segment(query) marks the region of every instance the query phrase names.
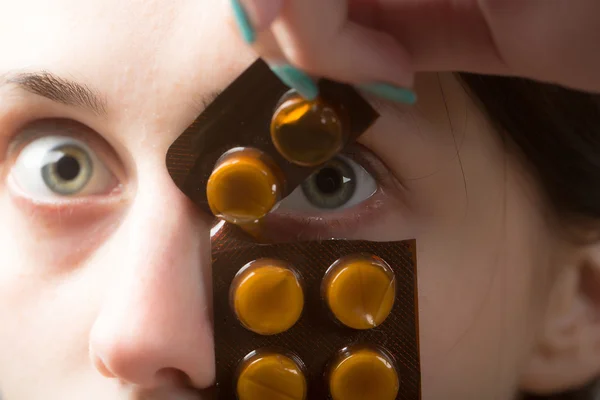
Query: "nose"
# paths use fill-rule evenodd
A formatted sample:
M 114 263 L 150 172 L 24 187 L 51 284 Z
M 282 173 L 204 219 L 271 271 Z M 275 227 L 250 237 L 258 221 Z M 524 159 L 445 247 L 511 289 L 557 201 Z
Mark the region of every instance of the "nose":
M 160 177 L 155 176 L 145 185 L 139 181 L 138 193 L 124 222 L 107 244 L 109 257 L 103 264 L 113 264 L 114 273 L 101 308 L 90 333 L 90 356 L 95 367 L 105 376 L 143 387 L 159 387 L 166 376 L 182 375 L 197 388 L 209 387 L 214 379 L 213 337 L 211 320 L 212 306 L 210 302 L 210 219 L 200 214 L 191 203 L 174 185 L 167 173 Z

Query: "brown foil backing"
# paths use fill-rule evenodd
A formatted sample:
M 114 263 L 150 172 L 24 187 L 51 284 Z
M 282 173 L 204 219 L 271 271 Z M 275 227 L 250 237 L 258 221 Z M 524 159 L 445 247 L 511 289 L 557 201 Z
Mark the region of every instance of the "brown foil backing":
M 290 163 L 279 154 L 270 138 L 270 126 L 273 115 L 282 98 L 289 90 L 270 69 L 265 62 L 259 59 L 243 73 L 212 102 L 196 120 L 169 148 L 166 159 L 167 168 L 176 185 L 196 204 L 206 211 L 210 212 L 206 197 L 206 183 L 218 159 L 226 152 L 236 147 L 254 147 L 270 155 L 281 169 L 286 178 L 286 184 L 282 194 L 285 198 L 312 173 L 320 167 L 303 167 Z M 340 113 L 347 130 L 347 143 L 352 142 L 372 125 L 379 115 L 357 91 L 350 86 L 322 79 L 319 83 L 320 96 Z
M 340 349 L 355 344 L 372 344 L 384 347 L 394 359 L 400 379 L 399 400 L 420 400 L 420 379 L 415 242 L 375 242 L 336 240 L 271 244 L 259 244 L 237 227 L 226 224 L 212 239 L 214 322 L 217 381 L 217 400 L 235 400 L 234 376 L 239 362 L 251 351 L 266 347 L 274 347 L 289 351 L 298 356 L 306 367 L 309 400 L 328 400 L 328 389 L 324 375 L 326 366 Z M 202 210 L 210 213 L 206 197 L 206 183 L 218 159 L 226 152 L 236 147 L 252 147 L 260 150 L 272 157 L 286 177 L 284 198 L 321 166 L 303 167 L 290 163 L 279 154 L 271 141 L 270 126 L 274 112 L 289 88 L 282 83 L 262 60 L 258 60 L 230 85 L 169 148 L 166 159 L 167 168 L 176 185 Z M 250 332 L 239 323 L 230 305 L 229 291 L 231 282 L 238 271 L 249 262 L 264 257 L 277 258 L 291 263 L 301 275 L 305 300 L 304 311 L 299 321 L 289 331 L 273 336 L 263 336 Z M 334 320 L 321 296 L 321 281 L 328 267 L 339 258 L 356 253 L 368 253 L 381 257 L 393 268 L 396 280 L 396 298 L 392 312 L 383 324 L 372 330 L 357 331 L 344 327 Z M 347 144 L 353 142 L 373 124 L 378 117 L 377 112 L 350 86 L 322 79 L 319 83 L 321 98 L 336 109 L 345 123 Z
M 400 390 L 397 399 L 408 400 L 420 400 L 420 360 L 419 356 L 416 257 L 415 241 L 385 242 L 334 240 L 259 245 L 239 240 L 236 231 L 226 226 L 212 237 L 212 255 L 217 392 L 216 400 L 235 400 L 235 375 L 239 362 L 252 351 L 262 348 L 278 348 L 286 350 L 299 357 L 306 367 L 309 400 L 324 400 L 330 397 L 325 375 L 327 365 L 340 349 L 355 344 L 371 344 L 382 346 L 394 358 L 400 381 Z M 239 269 L 249 262 L 265 257 L 278 259 L 290 262 L 301 275 L 305 297 L 305 306 L 299 321 L 289 331 L 271 336 L 262 336 L 249 331 L 240 324 L 230 305 L 229 296 L 230 285 Z M 373 329 L 358 331 L 347 328 L 335 321 L 321 296 L 321 283 L 326 271 L 333 262 L 344 256 L 359 253 L 369 253 L 380 257 L 392 267 L 396 281 L 396 298 L 391 314 L 381 325 Z

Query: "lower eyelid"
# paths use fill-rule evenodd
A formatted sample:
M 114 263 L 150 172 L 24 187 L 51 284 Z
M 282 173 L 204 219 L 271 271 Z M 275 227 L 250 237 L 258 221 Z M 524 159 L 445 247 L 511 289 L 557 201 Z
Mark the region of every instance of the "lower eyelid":
M 387 201 L 388 195 L 383 191 L 377 191 L 372 197 L 356 205 L 342 210 L 317 213 L 300 213 L 296 212 L 276 213 L 267 216 L 264 222 L 263 231 L 265 241 L 272 242 L 283 242 L 301 240 L 311 240 L 337 238 L 354 239 L 353 235 L 360 233 L 358 229 L 363 221 L 367 221 L 371 224 L 376 223 L 387 214 L 387 209 L 393 206 L 394 200 Z
M 119 218 L 118 210 L 124 209 L 124 199 L 117 196 L 106 197 L 99 199 L 83 199 L 68 203 L 52 202 L 32 202 L 31 199 L 9 189 L 9 195 L 14 206 L 20 210 L 26 223 L 30 224 L 36 233 L 54 237 L 65 234 L 77 234 L 83 229 L 87 229 L 102 220 L 110 221 Z
M 46 207 L 49 211 L 53 210 L 60 211 L 62 210 L 91 207 L 98 205 L 104 206 L 123 202 L 124 198 L 119 187 L 112 190 L 110 195 L 94 195 L 75 198 L 60 197 L 33 199 L 19 187 L 18 183 L 9 175 L 6 181 L 6 185 L 9 190 L 11 198 L 20 205 L 24 205 L 28 207 Z
M 125 192 L 121 184 L 114 177 L 115 183 L 111 189 L 106 193 L 94 195 L 85 195 L 78 197 L 52 197 L 33 199 L 21 188 L 10 174 L 5 181 L 11 198 L 19 205 L 28 208 L 32 208 L 33 212 L 43 209 L 47 212 L 63 212 L 68 211 L 69 216 L 77 210 L 95 207 L 111 207 L 115 204 L 122 203 L 126 200 Z

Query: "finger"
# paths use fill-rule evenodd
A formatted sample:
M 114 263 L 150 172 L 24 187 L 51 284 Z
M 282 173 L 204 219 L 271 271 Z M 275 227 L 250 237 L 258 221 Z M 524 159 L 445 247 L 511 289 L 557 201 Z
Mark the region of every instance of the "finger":
M 404 87 L 412 87 L 413 75 L 410 65 L 410 57 L 395 39 L 384 33 L 364 27 L 348 20 L 346 0 L 289 0 L 283 5 L 280 16 L 273 24 L 273 31 L 282 51 L 291 64 L 311 74 L 330 78 L 356 84 L 380 83 L 385 82 Z
M 279 45 L 286 57 L 294 66 L 311 74 L 356 85 L 361 89 L 383 98 L 398 102 L 413 104 L 416 100 L 416 96 L 409 88 L 413 83 L 413 73 L 410 63 L 410 57 L 400 44 L 390 36 L 381 32 L 367 28 L 348 20 L 347 5 L 346 0 L 329 0 L 325 2 L 318 0 L 289 0 L 282 8 L 280 18 L 276 19 L 272 28 Z
M 323 3 L 318 0 L 235 0 L 231 2 L 234 16 L 242 35 L 269 64 L 282 81 L 308 99 L 318 96 L 317 86 L 311 76 L 327 78 L 356 85 L 363 90 L 384 98 L 405 103 L 414 103 L 416 99 L 415 93 L 405 88 L 412 86 L 413 75 L 407 53 L 392 37 L 347 20 L 346 0 L 329 0 Z
M 284 0 L 227 0 L 231 13 L 232 18 L 246 43 L 251 44 L 258 53 L 267 63 L 284 84 L 294 89 L 302 96 L 307 99 L 312 100 L 318 96 L 318 87 L 314 79 L 304 72 L 290 65 L 279 47 L 269 26 L 278 15 Z
M 410 54 L 414 69 L 418 71 L 464 71 L 495 74 L 506 72 L 506 66 L 495 44 L 497 34 L 491 32 L 481 7 L 487 1 L 407 0 L 348 0 L 350 19 L 354 21 L 360 21 L 361 25 L 388 33 L 403 45 Z M 508 4 L 512 2 L 499 1 Z
M 315 51 L 310 44 L 305 45 L 296 38 L 282 35 L 278 36 L 275 29 L 276 37 L 284 55 L 291 64 L 316 76 L 321 76 L 355 85 L 360 89 L 380 97 L 397 102 L 412 104 L 416 102 L 416 95 L 409 89 L 413 83 L 413 75 L 408 56 L 398 44 L 388 36 L 378 32 L 366 29 L 356 24 L 348 22 L 340 32 L 322 45 L 315 46 Z M 297 42 L 291 44 L 288 40 Z

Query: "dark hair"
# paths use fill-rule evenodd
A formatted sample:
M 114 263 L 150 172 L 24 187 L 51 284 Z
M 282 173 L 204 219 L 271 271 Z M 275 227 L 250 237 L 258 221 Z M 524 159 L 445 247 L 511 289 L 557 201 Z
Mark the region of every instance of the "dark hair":
M 559 215 L 600 221 L 600 95 L 575 91 L 552 85 L 535 82 L 525 79 L 462 74 L 461 79 L 479 102 L 491 121 L 501 133 L 510 139 L 520 150 L 539 180 L 550 204 Z
M 460 79 L 488 117 L 491 122 L 504 137 L 514 144 L 538 180 L 552 210 L 561 221 L 586 221 L 600 228 L 600 95 L 575 91 L 552 85 L 519 78 L 485 76 L 470 74 L 460 74 Z M 594 384 L 565 393 L 549 396 L 524 395 L 525 400 L 593 400 L 595 396 Z

